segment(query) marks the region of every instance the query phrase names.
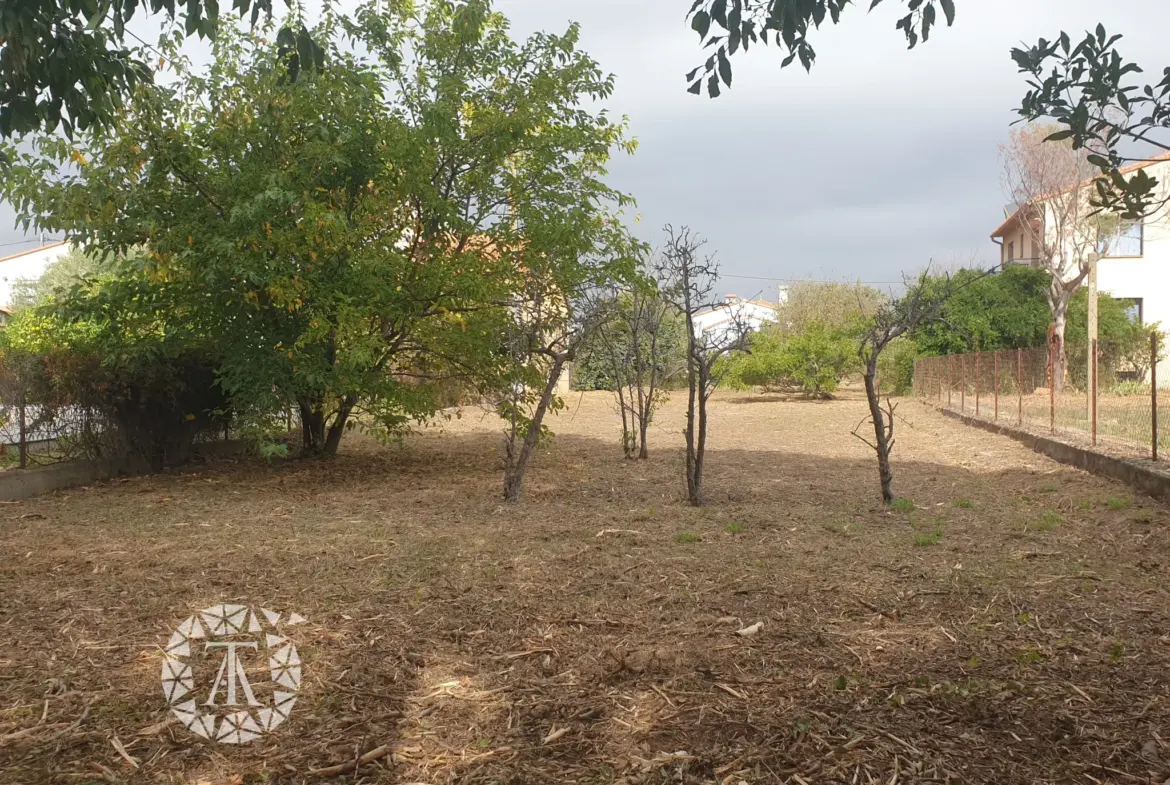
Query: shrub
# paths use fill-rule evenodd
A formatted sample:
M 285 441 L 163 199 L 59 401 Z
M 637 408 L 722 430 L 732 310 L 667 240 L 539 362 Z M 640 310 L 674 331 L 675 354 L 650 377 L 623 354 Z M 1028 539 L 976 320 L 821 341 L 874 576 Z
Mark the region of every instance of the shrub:
M 34 405 L 40 419 L 68 418 L 72 424 L 68 436 L 77 452 L 89 458 L 127 457 L 155 470 L 189 460 L 194 442 L 205 436 L 222 432 L 228 409 L 227 397 L 216 381 L 215 362 L 186 331 L 172 334 L 158 324 L 135 324 L 117 319 L 99 284 L 71 294 L 72 303 L 94 306 L 89 316 L 64 311 L 51 298 L 36 307 L 17 312 L 3 333 L 1 349 L 5 370 L 14 375 L 27 403 Z
M 842 378 L 859 367 L 855 343 L 845 331 L 832 328 L 822 322 L 811 322 L 798 332 L 786 332 L 776 326 L 767 326 L 751 336 L 749 352 L 726 360 L 721 370 L 729 387 L 743 389 L 752 387 L 799 392 L 816 397 L 829 397 L 838 387 Z

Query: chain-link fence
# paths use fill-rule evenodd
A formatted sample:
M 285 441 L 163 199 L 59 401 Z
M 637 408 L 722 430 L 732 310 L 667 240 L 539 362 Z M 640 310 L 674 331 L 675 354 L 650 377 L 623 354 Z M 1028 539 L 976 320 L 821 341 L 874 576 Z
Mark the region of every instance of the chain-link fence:
M 1132 347 L 1093 342 L 1092 351 L 1070 348 L 1063 360 L 1045 347 L 920 358 L 915 362 L 914 389 L 916 396 L 934 401 L 940 406 L 979 418 L 1048 433 L 1075 441 L 1081 441 L 1155 459 L 1170 446 L 1170 425 L 1159 430 L 1159 423 L 1170 423 L 1170 380 L 1158 380 L 1156 363 L 1160 347 L 1155 336 L 1148 346 L 1135 351 Z

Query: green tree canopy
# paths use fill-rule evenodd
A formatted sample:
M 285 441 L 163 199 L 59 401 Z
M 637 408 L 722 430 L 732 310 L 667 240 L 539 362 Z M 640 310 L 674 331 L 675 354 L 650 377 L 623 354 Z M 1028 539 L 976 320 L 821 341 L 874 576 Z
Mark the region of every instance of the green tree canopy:
M 915 332 L 914 339 L 920 353 L 928 355 L 1024 348 L 1043 345 L 1051 319 L 1046 299 L 1049 279 L 1047 271 L 1021 265 L 1008 265 L 1001 272 L 990 276 L 978 269 L 962 269 L 951 276 L 953 293 L 943 307 L 941 319 L 927 324 Z M 941 275 L 927 278 L 927 286 L 942 287 L 946 281 Z
M 214 38 L 219 26 L 219 3 L 215 0 L 18 0 L 0 5 L 0 138 L 38 130 L 53 131 L 61 124 L 67 135 L 111 122 L 135 86 L 151 80 L 152 70 L 146 63 L 146 46 L 127 45 L 127 26 L 134 18 L 154 14 L 173 27 L 181 16 L 180 38 L 197 34 L 203 38 Z M 280 30 L 277 41 L 287 73 L 294 75 L 303 67 L 321 67 L 324 51 L 317 45 L 302 22 L 293 22 Z M 253 26 L 263 14 L 266 19 L 272 16 L 272 0 L 233 0 L 233 7 L 242 17 L 250 13 Z
M 375 3 L 358 8 L 354 21 L 331 19 L 313 33 L 328 44 L 330 67 L 288 80 L 279 51 L 260 37 L 222 25 L 208 74 L 185 75 L 168 91 L 141 86 L 119 123 L 74 145 L 53 136 L 40 136 L 32 154 L 8 148 L 15 162 L 6 192 L 29 224 L 67 232 L 89 247 L 114 253 L 139 246 L 149 249 L 146 262 L 123 265 L 98 297 L 87 294 L 65 305 L 77 312 L 105 309 L 108 299 L 163 321 L 182 320 L 217 356 L 219 382 L 239 408 L 269 410 L 295 404 L 300 410 L 307 450 L 333 452 L 354 413 L 387 429 L 434 410 L 427 383 L 446 373 L 501 379 L 503 312 L 526 271 L 552 270 L 561 282 L 573 280 L 573 267 L 595 251 L 614 222 L 609 211 L 629 200 L 602 182 L 611 150 L 632 148 L 621 124 L 586 106 L 611 94 L 613 83 L 577 45 L 576 27 L 561 36 L 540 33 L 518 44 L 486 0 L 434 2 L 394 10 Z
M 688 13 L 688 19 L 704 48 L 713 51 L 705 62 L 688 73 L 689 92 L 699 95 L 705 84 L 709 97 L 714 98 L 720 95 L 722 85 L 729 88 L 732 82 L 732 66 L 729 58 L 741 51 L 746 53 L 753 44 L 775 45 L 787 53 L 781 63 L 783 69 L 797 60 L 808 71 L 817 57 L 808 37 L 827 20 L 836 25 L 854 1 L 850 0 L 694 0 Z M 904 14 L 896 20 L 895 28 L 904 32 L 909 48 L 913 48 L 920 40 L 927 41 L 933 28 L 944 20 L 949 26 L 955 18 L 955 0 L 902 0 Z M 872 10 L 884 0 L 870 0 L 868 9 Z

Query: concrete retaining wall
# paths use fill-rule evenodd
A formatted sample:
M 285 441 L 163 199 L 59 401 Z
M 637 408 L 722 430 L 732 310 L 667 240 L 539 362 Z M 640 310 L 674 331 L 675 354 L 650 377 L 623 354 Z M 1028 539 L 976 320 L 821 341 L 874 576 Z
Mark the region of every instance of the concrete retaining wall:
M 939 409 L 943 415 L 960 421 L 971 426 L 1006 436 L 1024 444 L 1034 450 L 1062 463 L 1125 482 L 1145 494 L 1164 501 L 1170 501 L 1170 476 L 1138 462 L 1108 455 L 1007 426 L 979 419 L 947 409 Z
M 0 472 L 0 500 L 7 501 L 21 499 L 47 492 L 85 485 L 113 477 L 146 474 L 144 467 L 125 461 L 97 463 L 93 462 L 73 461 L 35 468 L 11 470 Z M 233 440 L 197 444 L 194 449 L 197 456 L 206 459 L 220 458 L 239 454 L 245 450 L 244 441 Z

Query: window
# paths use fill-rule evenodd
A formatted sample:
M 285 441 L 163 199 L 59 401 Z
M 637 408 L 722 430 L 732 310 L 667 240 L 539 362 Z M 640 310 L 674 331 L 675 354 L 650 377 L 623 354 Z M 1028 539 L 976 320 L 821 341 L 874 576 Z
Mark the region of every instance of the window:
M 1143 325 L 1143 298 L 1119 298 L 1119 302 L 1123 304 L 1125 308 L 1126 315 L 1132 324 Z
M 1014 261 L 1015 257 L 1015 246 L 1014 241 L 1008 243 L 1007 248 L 1007 261 Z
M 1102 237 L 1098 243 L 1098 252 L 1104 257 L 1139 257 L 1144 255 L 1144 224 L 1138 221 L 1124 224 L 1118 231 Z

